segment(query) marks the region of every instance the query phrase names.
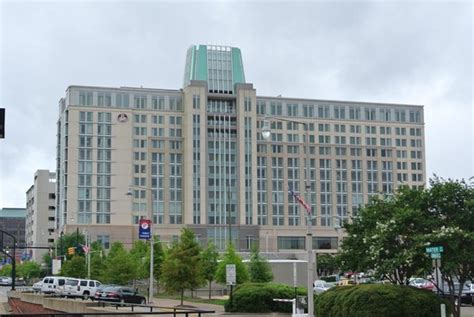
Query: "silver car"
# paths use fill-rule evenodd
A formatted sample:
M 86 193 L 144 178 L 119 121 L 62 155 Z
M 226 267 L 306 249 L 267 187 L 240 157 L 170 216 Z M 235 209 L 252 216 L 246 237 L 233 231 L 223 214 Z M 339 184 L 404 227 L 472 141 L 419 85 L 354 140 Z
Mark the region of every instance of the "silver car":
M 324 292 L 333 287 L 334 285 L 327 282 L 323 280 L 317 280 L 312 284 L 314 285 L 313 289 L 314 293 L 319 294 Z

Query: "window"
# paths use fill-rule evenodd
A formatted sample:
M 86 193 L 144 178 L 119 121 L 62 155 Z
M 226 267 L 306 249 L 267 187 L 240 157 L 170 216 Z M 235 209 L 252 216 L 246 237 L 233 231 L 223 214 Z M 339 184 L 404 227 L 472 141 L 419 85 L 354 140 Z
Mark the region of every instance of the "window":
M 145 109 L 147 106 L 147 96 L 145 95 L 134 95 L 134 108 L 141 109 Z
M 129 94 L 123 93 L 117 93 L 116 96 L 116 106 L 120 108 L 128 108 L 129 106 Z
M 406 114 L 405 110 L 400 109 L 396 109 L 395 112 L 395 120 L 398 122 L 406 122 Z
M 292 116 L 294 117 L 298 116 L 298 105 L 296 104 L 287 104 L 287 114 L 288 116 Z
M 97 235 L 97 242 L 101 244 L 105 250 L 110 248 L 110 236 L 108 235 Z
M 329 118 L 329 106 L 318 106 L 318 117 L 321 118 Z
M 343 106 L 335 106 L 334 109 L 334 117 L 337 119 L 344 119 L 346 118 L 345 113 L 345 107 Z
M 164 110 L 164 97 L 158 96 L 152 96 L 152 108 L 155 110 Z
M 365 108 L 365 119 L 371 121 L 377 120 L 376 119 L 376 112 L 374 108 Z
M 278 249 L 304 249 L 305 247 L 305 242 L 304 237 L 282 237 L 278 236 L 277 239 Z
M 349 110 L 349 118 L 353 120 L 360 120 L 360 108 L 350 107 Z

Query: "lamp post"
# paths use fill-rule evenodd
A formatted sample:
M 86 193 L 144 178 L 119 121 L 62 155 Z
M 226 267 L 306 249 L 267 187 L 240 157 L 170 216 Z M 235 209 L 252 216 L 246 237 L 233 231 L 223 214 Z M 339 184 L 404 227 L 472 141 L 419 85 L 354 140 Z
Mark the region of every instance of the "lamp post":
M 151 191 L 148 197 L 149 204 L 147 210 L 148 216 L 147 216 L 150 223 L 150 257 L 149 278 L 149 282 L 148 303 L 150 306 L 153 302 L 153 282 L 154 276 L 153 278 L 154 258 L 154 247 L 153 224 L 153 211 L 152 202 L 153 204 L 152 196 L 152 192 L 153 188 L 146 187 L 140 186 L 134 186 L 130 185 L 126 194 L 128 196 L 133 196 L 132 188 L 147 190 Z
M 306 202 L 311 208 L 311 194 L 310 171 L 309 135 L 309 124 L 305 122 L 286 119 L 278 117 L 265 117 L 264 123 L 262 129 L 262 137 L 267 140 L 271 135 L 270 123 L 269 119 L 273 119 L 279 121 L 289 122 L 303 126 L 305 130 L 306 168 L 305 191 L 306 189 Z M 313 316 L 314 314 L 313 282 L 314 272 L 313 263 L 312 230 L 312 215 L 308 211 L 307 216 L 306 248 L 307 252 L 307 280 L 308 312 L 308 316 Z

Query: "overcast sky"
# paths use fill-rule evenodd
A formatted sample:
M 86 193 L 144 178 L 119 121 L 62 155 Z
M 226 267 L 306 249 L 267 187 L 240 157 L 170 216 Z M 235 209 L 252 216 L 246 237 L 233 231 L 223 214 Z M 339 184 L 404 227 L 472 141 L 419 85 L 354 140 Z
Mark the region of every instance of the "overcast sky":
M 0 1 L 0 45 L 0 107 L 6 108 L 6 138 L 0 141 L 0 207 L 22 207 L 26 205 L 25 192 L 33 183 L 34 172 L 38 169 L 55 170 L 57 105 L 69 85 L 126 86 L 179 89 L 182 85 L 186 50 L 192 44 L 214 44 L 241 47 L 247 83 L 253 83 L 258 95 L 298 97 L 321 99 L 418 104 L 424 105 L 426 132 L 427 172 L 430 177 L 434 173 L 446 178 L 468 178 L 474 175 L 473 148 L 473 6 L 471 1 L 391 2 L 248 2 L 136 2 L 76 2 Z

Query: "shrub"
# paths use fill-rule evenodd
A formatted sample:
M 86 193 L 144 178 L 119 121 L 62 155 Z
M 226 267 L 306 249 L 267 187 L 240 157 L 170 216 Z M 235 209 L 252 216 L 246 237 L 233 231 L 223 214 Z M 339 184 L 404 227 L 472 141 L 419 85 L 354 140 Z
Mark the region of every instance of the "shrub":
M 295 288 L 286 285 L 271 283 L 245 283 L 238 286 L 234 291 L 232 297 L 232 301 L 228 300 L 225 305 L 225 310 L 228 312 L 264 313 L 269 312 L 278 312 L 291 313 L 292 308 L 291 303 L 279 302 L 272 301 L 276 298 L 283 299 L 292 299 L 295 295 Z M 307 290 L 303 288 L 297 288 L 297 295 L 305 295 Z
M 323 293 L 315 299 L 315 312 L 317 316 L 324 316 L 341 317 L 346 316 L 363 317 L 377 317 L 381 316 L 386 317 L 431 317 L 440 316 L 440 305 L 442 301 L 438 296 L 430 291 L 418 289 L 407 286 L 375 284 L 364 284 L 366 285 L 346 286 L 335 287 Z

